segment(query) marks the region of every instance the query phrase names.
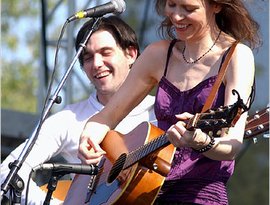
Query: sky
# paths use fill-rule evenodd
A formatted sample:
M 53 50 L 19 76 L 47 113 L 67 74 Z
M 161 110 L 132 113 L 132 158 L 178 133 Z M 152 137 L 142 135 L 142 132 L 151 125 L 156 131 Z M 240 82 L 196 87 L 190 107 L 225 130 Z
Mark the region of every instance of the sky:
M 262 69 L 262 72 L 257 72 L 256 70 L 256 95 L 254 103 L 254 107 L 265 107 L 270 104 L 269 103 L 269 0 L 265 1 L 255 0 L 251 3 L 253 4 L 248 4 L 248 7 L 251 13 L 254 17 L 255 19 L 260 25 L 261 32 L 263 40 L 263 44 L 261 48 L 259 48 L 258 52 L 254 50 L 255 61 L 256 65 Z

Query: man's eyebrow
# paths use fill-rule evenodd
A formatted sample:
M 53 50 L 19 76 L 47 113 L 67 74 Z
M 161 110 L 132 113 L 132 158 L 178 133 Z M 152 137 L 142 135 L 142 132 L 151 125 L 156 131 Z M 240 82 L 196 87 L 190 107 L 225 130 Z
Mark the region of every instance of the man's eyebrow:
M 101 48 L 100 47 L 99 51 L 110 50 L 114 50 L 114 48 L 109 46 L 106 46 Z
M 83 52 L 83 56 L 91 55 L 91 52 L 87 51 L 89 50 L 84 50 Z
M 100 48 L 96 51 L 94 52 L 101 52 L 107 50 L 114 50 L 114 48 L 110 46 L 105 46 Z M 83 55 L 92 55 L 93 52 L 89 50 L 85 49 Z

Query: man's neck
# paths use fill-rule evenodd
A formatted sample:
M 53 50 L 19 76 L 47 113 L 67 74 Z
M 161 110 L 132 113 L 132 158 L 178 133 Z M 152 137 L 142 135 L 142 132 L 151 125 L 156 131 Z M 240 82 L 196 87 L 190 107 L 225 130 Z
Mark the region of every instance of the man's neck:
M 100 103 L 105 106 L 109 101 L 112 96 L 112 95 L 107 94 L 109 95 L 98 94 L 97 92 L 96 97 L 97 99 L 99 103 Z

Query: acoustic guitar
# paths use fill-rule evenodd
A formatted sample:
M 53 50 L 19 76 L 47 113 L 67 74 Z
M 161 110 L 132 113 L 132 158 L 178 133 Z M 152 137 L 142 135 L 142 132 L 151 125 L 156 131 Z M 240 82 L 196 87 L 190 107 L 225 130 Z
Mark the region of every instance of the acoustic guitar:
M 86 176 L 77 175 L 74 180 L 65 202 L 65 204 L 89 204 L 93 205 L 106 204 L 133 204 L 148 205 L 153 203 L 166 177 L 170 170 L 171 163 L 173 159 L 175 148 L 169 141 L 166 133 L 162 130 L 148 122 L 143 122 L 129 133 L 125 135 L 113 130 L 109 131 L 100 146 L 107 152 L 104 165 L 100 171 L 102 173 L 94 180 L 94 186 L 90 185 L 93 189 L 89 190 L 89 181 Z M 222 128 L 233 126 L 237 118 L 242 111 L 242 104 L 238 102 L 232 105 L 208 111 L 204 113 L 198 113 L 191 119 L 187 123 L 186 128 L 190 130 L 197 128 L 209 133 L 216 132 Z M 81 199 L 78 200 L 78 193 L 83 196 L 87 196 L 87 200 Z
M 85 198 L 88 196 L 88 200 L 86 204 L 93 205 L 97 205 L 102 204 L 106 205 L 113 204 L 133 204 L 148 205 L 153 203 L 170 169 L 171 162 L 175 151 L 175 148 L 169 142 L 164 131 L 147 122 L 143 122 L 132 131 L 125 135 L 113 130 L 108 133 L 102 143 L 102 147 L 107 153 L 104 165 L 100 170 L 100 174 L 96 178 L 94 184 L 89 183 L 91 176 L 81 175 L 77 175 L 73 181 L 64 204 L 85 204 Z M 188 122 L 187 129 L 194 129 L 199 127 L 203 130 L 209 132 L 225 127 L 233 126 L 234 120 L 239 110 L 237 106 L 221 107 L 216 110 L 211 110 L 206 113 L 197 114 Z M 248 139 L 265 132 L 269 129 L 269 107 L 268 107 L 248 117 L 244 139 Z M 118 178 L 122 175 L 122 180 Z M 92 187 L 91 191 L 88 187 Z

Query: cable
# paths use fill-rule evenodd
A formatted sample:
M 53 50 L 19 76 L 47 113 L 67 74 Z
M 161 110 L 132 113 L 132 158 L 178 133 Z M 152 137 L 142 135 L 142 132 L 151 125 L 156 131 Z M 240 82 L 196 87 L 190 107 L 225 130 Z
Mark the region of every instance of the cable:
M 50 97 L 51 92 L 52 88 L 53 80 L 55 77 L 56 70 L 58 58 L 58 56 L 60 45 L 61 40 L 68 24 L 67 20 L 62 27 L 60 33 L 57 43 L 55 57 L 54 62 L 54 66 L 53 71 L 51 77 L 50 83 L 48 87 L 48 91 L 46 97 L 43 109 L 42 110 L 41 117 L 42 115 L 43 117 L 46 106 Z M 25 205 L 27 205 L 28 198 L 28 194 L 29 190 L 30 180 L 32 177 L 33 172 L 34 170 L 32 169 L 29 175 L 26 188 L 26 192 Z M 43 121 L 46 119 L 40 119 Z

